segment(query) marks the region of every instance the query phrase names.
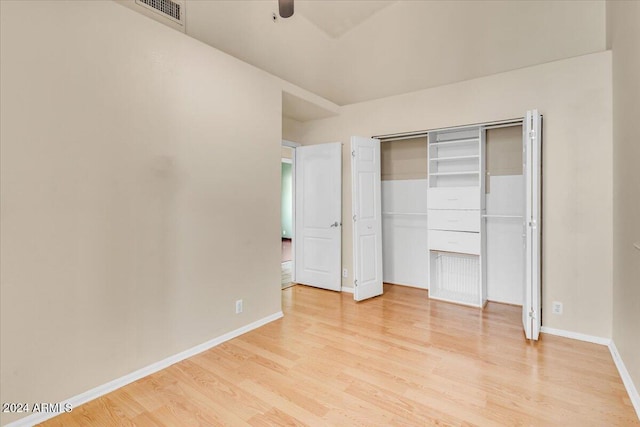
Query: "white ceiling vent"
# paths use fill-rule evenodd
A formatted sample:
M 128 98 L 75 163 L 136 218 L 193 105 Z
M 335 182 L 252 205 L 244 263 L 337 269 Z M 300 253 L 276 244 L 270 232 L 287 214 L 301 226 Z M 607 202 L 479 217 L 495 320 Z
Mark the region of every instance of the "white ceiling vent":
M 135 0 L 136 4 L 137 4 L 155 12 L 168 19 L 180 25 L 184 25 L 185 5 L 184 0 Z

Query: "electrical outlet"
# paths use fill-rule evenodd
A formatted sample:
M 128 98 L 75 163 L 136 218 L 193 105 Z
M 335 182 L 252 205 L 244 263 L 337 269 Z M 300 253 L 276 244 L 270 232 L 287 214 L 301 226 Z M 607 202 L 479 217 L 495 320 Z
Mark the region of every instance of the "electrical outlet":
M 343 278 L 347 278 L 348 276 L 348 270 L 347 268 L 343 268 L 342 273 Z
M 235 310 L 236 314 L 239 314 L 243 312 L 243 301 L 242 299 L 235 301 Z
M 552 313 L 558 315 L 562 315 L 563 311 L 563 305 L 561 302 L 555 301 L 552 304 Z

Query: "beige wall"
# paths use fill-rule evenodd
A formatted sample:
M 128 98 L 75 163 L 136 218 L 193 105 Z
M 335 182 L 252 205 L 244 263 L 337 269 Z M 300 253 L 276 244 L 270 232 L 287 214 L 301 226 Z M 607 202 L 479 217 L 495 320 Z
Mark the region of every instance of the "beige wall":
M 522 126 L 511 126 L 501 128 L 489 129 L 486 133 L 486 171 L 490 176 L 511 175 L 522 175 L 523 171 L 522 132 Z
M 381 172 L 382 180 L 397 180 L 420 179 L 427 179 L 427 138 L 423 137 L 410 139 L 381 142 Z
M 633 245 L 640 245 L 640 141 L 637 123 L 637 118 L 640 108 L 640 2 L 610 1 L 608 5 L 608 17 L 609 41 L 613 57 L 613 138 L 614 258 L 613 317 L 613 340 L 635 384 L 636 389 L 640 390 L 640 250 L 635 249 Z
M 298 142 L 302 137 L 302 133 L 303 123 L 293 119 L 282 116 L 282 138 L 289 141 L 294 142 Z
M 527 109 L 537 108 L 544 114 L 543 275 L 543 325 L 603 337 L 611 337 L 612 277 L 612 162 L 611 125 L 611 52 L 602 52 L 389 98 L 345 106 L 341 116 L 307 123 L 305 137 L 301 142 L 307 144 L 335 141 L 344 141 L 343 183 L 343 265 L 349 268 L 350 276 L 342 281 L 345 286 L 352 286 L 352 236 L 351 217 L 351 178 L 349 156 L 349 138 L 353 135 L 378 135 L 508 119 L 522 117 Z M 551 314 L 551 301 L 564 302 L 564 314 L 560 316 Z
M 486 132 L 486 161 L 485 166 L 486 170 L 485 191 L 487 194 L 491 192 L 492 176 L 517 175 L 523 175 L 523 164 L 522 125 L 499 128 L 489 129 Z
M 2 1 L 1 6 L 1 309 L 1 393 L 3 402 L 58 402 L 269 315 L 280 311 L 280 214 L 281 82 L 269 75 L 112 2 Z M 234 300 L 244 298 L 244 314 L 234 314 Z M 2 424 L 17 417 L 2 413 Z

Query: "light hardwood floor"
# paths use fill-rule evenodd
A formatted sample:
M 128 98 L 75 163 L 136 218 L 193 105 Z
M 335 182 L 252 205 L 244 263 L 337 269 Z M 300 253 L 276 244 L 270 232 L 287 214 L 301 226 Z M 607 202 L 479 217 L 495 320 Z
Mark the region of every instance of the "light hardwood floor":
M 639 425 L 607 347 L 546 335 L 538 343 L 526 343 L 521 330 L 519 308 L 490 303 L 484 311 L 426 299 L 426 291 L 386 284 L 384 296 L 356 304 L 350 295 L 297 286 L 283 290 L 283 318 L 136 382 L 47 422 L 46 426 L 106 426 L 287 425 L 348 426 L 501 425 L 584 426 Z

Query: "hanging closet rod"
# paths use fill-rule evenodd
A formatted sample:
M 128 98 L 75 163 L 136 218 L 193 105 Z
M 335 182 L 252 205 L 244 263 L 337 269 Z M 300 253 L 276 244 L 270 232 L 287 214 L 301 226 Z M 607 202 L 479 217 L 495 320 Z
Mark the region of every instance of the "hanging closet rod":
M 514 215 L 495 215 L 485 214 L 481 216 L 484 218 L 513 218 L 522 219 L 523 217 L 524 216 Z
M 486 130 L 497 129 L 501 128 L 512 127 L 520 125 L 522 125 L 522 121 L 518 121 L 520 122 L 513 122 L 502 124 L 493 125 L 489 126 L 484 126 L 485 131 Z
M 430 132 L 449 130 L 463 130 L 469 128 L 479 127 L 481 126 L 486 129 L 490 129 L 500 127 L 505 127 L 520 124 L 523 122 L 524 118 L 515 118 L 507 120 L 491 122 L 472 124 L 459 126 L 438 128 L 418 131 L 397 133 L 398 134 L 390 134 L 373 136 L 372 138 L 378 139 L 384 141 L 388 141 L 417 138 L 426 136 Z
M 413 212 L 382 212 L 383 215 L 392 215 L 411 216 L 427 216 L 427 213 Z
M 379 139 L 382 141 L 397 141 L 401 140 L 414 139 L 423 137 L 426 138 L 427 134 L 428 133 L 420 133 L 418 134 L 412 134 L 407 136 L 395 137 L 391 138 L 381 137 L 374 137 L 372 138 Z

